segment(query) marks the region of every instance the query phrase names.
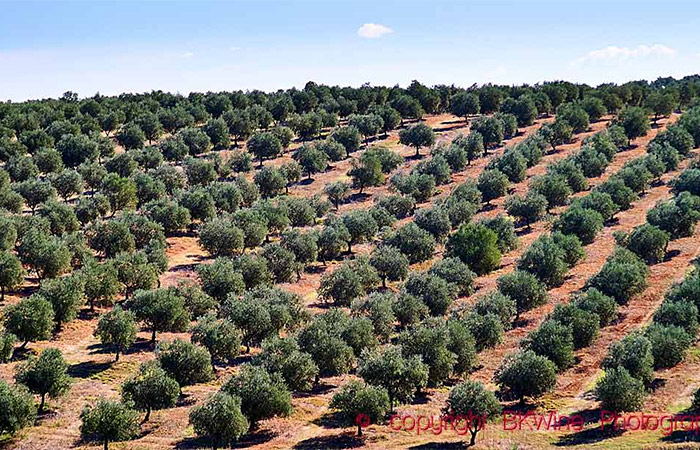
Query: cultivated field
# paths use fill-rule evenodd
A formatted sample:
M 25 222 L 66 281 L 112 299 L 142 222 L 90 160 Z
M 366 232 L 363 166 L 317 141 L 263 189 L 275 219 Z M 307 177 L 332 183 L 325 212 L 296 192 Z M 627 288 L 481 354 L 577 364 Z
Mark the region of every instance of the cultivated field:
M 112 448 L 117 449 L 286 448 L 460 448 L 471 443 L 477 448 L 692 448 L 698 434 L 685 430 L 700 407 L 700 349 L 697 342 L 700 301 L 699 240 L 700 200 L 700 80 L 694 77 L 593 87 L 557 81 L 533 86 L 434 86 L 338 88 L 309 83 L 302 90 L 192 94 L 186 97 L 161 92 L 81 99 L 69 92 L 59 99 L 0 104 L 0 286 L 3 292 L 0 342 L 0 447 L 11 449 Z M 606 410 L 630 418 L 628 429 L 600 428 Z M 445 418 L 471 416 L 486 420 L 457 420 L 456 430 Z M 514 414 L 528 415 L 515 430 Z

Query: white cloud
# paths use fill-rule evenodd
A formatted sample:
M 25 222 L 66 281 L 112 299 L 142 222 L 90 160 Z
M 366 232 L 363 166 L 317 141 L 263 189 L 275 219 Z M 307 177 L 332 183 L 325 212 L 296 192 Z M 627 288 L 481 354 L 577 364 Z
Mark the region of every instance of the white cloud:
M 184 58 L 191 58 L 195 55 L 194 54 L 193 52 L 186 52 L 182 54 L 183 59 Z
M 230 51 L 237 51 L 241 49 L 240 47 L 236 46 L 232 46 L 231 48 L 230 46 Z
M 637 59 L 663 57 L 672 57 L 676 55 L 677 51 L 669 46 L 657 44 L 651 45 L 642 45 L 632 48 L 626 47 L 610 46 L 600 49 L 591 51 L 573 61 L 573 65 L 581 65 L 588 62 L 598 63 L 599 62 L 622 62 L 631 59 Z
M 359 28 L 357 32 L 358 36 L 369 39 L 379 38 L 387 34 L 393 33 L 392 29 L 384 25 L 372 23 L 366 23 Z

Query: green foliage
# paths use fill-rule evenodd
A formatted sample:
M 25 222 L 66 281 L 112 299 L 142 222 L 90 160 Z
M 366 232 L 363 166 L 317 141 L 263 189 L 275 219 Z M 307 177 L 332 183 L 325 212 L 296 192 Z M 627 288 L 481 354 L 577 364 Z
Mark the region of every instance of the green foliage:
M 202 247 L 214 257 L 225 256 L 234 256 L 240 254 L 244 248 L 244 232 L 239 228 L 235 226 L 233 220 L 229 217 L 220 217 L 209 220 L 203 223 L 200 229 L 199 238 L 199 242 Z
M 380 351 L 364 352 L 359 364 L 358 373 L 368 384 L 375 386 L 380 386 L 386 390 L 389 401 L 389 409 L 393 410 L 395 403 L 407 403 L 411 402 L 416 391 L 425 386 L 428 378 L 428 367 L 422 362 L 421 357 L 416 355 L 408 357 L 403 355 L 401 347 L 390 345 Z
M 518 239 L 515 232 L 513 220 L 505 215 L 499 214 L 496 216 L 482 220 L 480 223 L 495 233 L 497 237 L 497 245 L 499 250 L 503 253 L 505 253 L 515 249 L 518 245 Z
M 427 231 L 438 241 L 444 241 L 444 240 L 452 229 L 452 225 L 447 208 L 435 207 L 431 207 L 420 209 L 415 213 L 415 223 L 421 228 Z
M 445 314 L 455 298 L 455 292 L 445 280 L 428 272 L 412 272 L 404 284 L 403 288 L 405 292 L 418 298 L 427 306 L 431 315 L 436 316 L 441 316 Z
M 122 401 L 127 404 L 132 403 L 137 410 L 146 410 L 146 416 L 144 421 L 148 421 L 151 411 L 175 407 L 180 391 L 180 387 L 175 379 L 172 378 L 162 369 L 157 361 L 149 361 L 140 365 L 138 372 L 123 382 L 121 388 Z
M 470 295 L 473 291 L 474 278 L 476 277 L 476 274 L 470 270 L 468 265 L 464 263 L 457 257 L 447 257 L 438 261 L 431 266 L 429 270 L 430 274 L 435 275 L 444 280 L 449 284 L 456 294 L 463 296 Z
M 516 321 L 521 313 L 542 305 L 548 302 L 549 298 L 546 287 L 535 275 L 529 272 L 521 270 L 516 270 L 498 278 L 498 283 L 499 291 L 513 300 L 516 305 Z
M 596 337 L 600 326 L 600 317 L 595 313 L 581 308 L 574 303 L 570 303 L 565 305 L 560 304 L 556 306 L 554 311 L 551 316 L 551 319 L 564 325 L 570 328 L 573 339 L 573 344 L 575 349 L 580 349 L 589 346 Z
M 213 378 L 211 356 L 205 348 L 180 339 L 176 339 L 166 343 L 159 344 L 156 350 L 157 358 L 160 365 L 167 375 L 176 380 L 180 387 L 201 383 L 209 381 Z
M 301 351 L 296 339 L 292 337 L 282 338 L 274 337 L 265 340 L 262 345 L 262 351 L 253 358 L 253 364 L 261 366 L 270 373 L 279 374 L 284 380 L 289 389 L 293 391 L 308 391 L 312 388 L 319 373 L 319 369 L 309 354 Z
M 490 391 L 486 390 L 482 383 L 474 381 L 467 381 L 457 385 L 450 390 L 444 411 L 454 417 L 471 417 L 470 414 L 476 416 L 485 418 L 484 422 L 477 420 L 471 421 L 468 425 L 471 436 L 470 445 L 474 445 L 476 438 L 478 432 L 485 427 L 485 421 L 496 417 L 501 411 L 501 406 L 494 394 Z
M 358 423 L 356 419 L 360 414 L 367 416 L 370 420 L 376 422 L 382 420 L 386 413 L 390 408 L 390 404 L 388 394 L 384 388 L 368 385 L 358 381 L 350 381 L 342 387 L 340 391 L 334 395 L 329 406 L 331 408 L 339 411 L 347 423 L 353 424 L 357 425 L 358 435 L 362 435 L 362 428 Z
M 596 314 L 599 318 L 599 323 L 600 327 L 607 326 L 617 319 L 618 313 L 618 305 L 614 298 L 604 294 L 595 288 L 590 288 L 574 298 L 574 303 L 579 309 Z
M 360 195 L 366 187 L 379 186 L 383 184 L 385 180 L 384 174 L 382 170 L 381 160 L 375 155 L 365 153 L 358 159 L 356 158 L 351 161 L 352 167 L 347 173 L 352 179 L 353 183 L 353 187 L 358 188 Z
M 254 135 L 246 144 L 247 150 L 257 157 L 261 166 L 264 159 L 274 157 L 278 155 L 282 152 L 282 146 L 276 135 L 270 132 L 262 132 Z
M 661 262 L 665 256 L 670 237 L 668 233 L 653 225 L 647 223 L 634 228 L 630 233 L 623 238 L 624 243 L 628 249 L 649 264 Z
M 209 152 L 211 145 L 211 141 L 205 132 L 197 128 L 188 127 L 181 130 L 176 134 L 176 138 L 180 138 L 187 148 L 190 155 L 194 156 Z
M 86 441 L 98 441 L 104 443 L 104 448 L 107 449 L 109 442 L 132 440 L 139 436 L 138 412 L 132 410 L 125 404 L 111 400 L 100 398 L 94 406 L 85 406 L 80 415 L 82 422 L 80 428 L 81 438 Z
M 500 388 L 502 394 L 516 398 L 522 403 L 525 397 L 536 398 L 554 389 L 556 382 L 556 367 L 554 363 L 545 357 L 541 356 L 530 350 L 521 350 L 520 352 L 506 356 L 494 377 Z
M 530 191 L 545 197 L 547 201 L 547 211 L 554 207 L 565 205 L 572 192 L 572 190 L 567 182 L 567 180 L 563 175 L 557 174 L 549 174 L 535 177 L 530 184 Z
M 609 257 L 599 272 L 587 282 L 586 287 L 594 287 L 604 294 L 612 297 L 620 304 L 624 304 L 628 302 L 630 298 L 644 290 L 646 286 L 646 277 L 649 270 L 642 260 L 638 258 L 635 254 L 625 249 L 617 248 L 613 254 Z
M 498 170 L 496 169 L 490 169 L 488 170 L 484 170 L 479 176 L 477 183 L 478 188 L 482 195 L 483 200 L 484 200 L 488 206 L 492 200 L 500 198 L 506 194 L 509 184 L 507 176 Z
M 490 272 L 500 265 L 501 257 L 501 253 L 498 247 L 498 237 L 492 230 L 481 224 L 475 224 L 471 223 L 462 225 L 457 232 L 449 237 L 446 246 L 447 255 L 457 257 L 470 267 L 477 274 L 482 275 Z
M 155 342 L 157 332 L 169 331 L 185 331 L 190 320 L 189 314 L 185 307 L 183 298 L 177 294 L 175 289 L 163 288 L 149 291 L 140 290 L 135 293 L 134 297 L 128 304 L 129 309 L 133 312 L 138 320 L 144 322 L 148 328 L 152 330 L 152 342 Z
M 642 333 L 633 333 L 624 337 L 622 340 L 615 342 L 609 347 L 608 352 L 602 363 L 602 367 L 606 370 L 622 367 L 633 377 L 639 380 L 646 385 L 653 380 L 653 367 L 654 361 L 651 342 Z
M 198 319 L 196 324 L 191 329 L 191 339 L 193 343 L 200 344 L 208 350 L 213 359 L 227 362 L 239 355 L 241 343 L 241 334 L 235 327 L 232 322 L 226 319 L 217 319 L 213 312 L 210 312 Z
M 85 299 L 84 294 L 84 285 L 85 281 L 77 274 L 73 274 L 62 278 L 44 280 L 41 284 L 38 294 L 51 303 L 54 314 L 54 320 L 56 323 L 56 328 L 60 330 L 63 324 L 71 321 L 77 317 L 77 312 L 84 303 Z
M 32 356 L 27 360 L 19 365 L 16 370 L 15 377 L 16 382 L 26 386 L 29 391 L 40 396 L 42 400 L 37 411 L 42 412 L 45 403 L 45 399 L 47 395 L 51 398 L 56 398 L 67 393 L 70 388 L 71 383 L 70 378 L 67 373 L 68 365 L 59 349 L 53 348 L 47 348 L 41 352 L 40 357 Z
M 694 339 L 694 335 L 689 334 L 682 327 L 671 325 L 665 325 L 658 323 L 654 323 L 645 330 L 645 335 L 651 344 L 651 350 L 653 357 L 655 369 L 661 369 L 673 367 L 681 362 L 684 358 L 688 349 L 693 345 Z
M 386 288 L 386 280 L 397 281 L 404 279 L 408 274 L 408 268 L 409 262 L 407 258 L 403 255 L 399 249 L 391 246 L 378 246 L 372 253 L 370 257 L 370 263 L 376 270 L 382 280 L 382 286 Z
M 576 205 L 569 208 L 561 214 L 554 224 L 554 230 L 562 232 L 564 234 L 571 234 L 576 235 L 583 245 L 592 243 L 598 233 L 603 227 L 603 218 L 601 214 L 594 210 L 581 207 Z
M 6 306 L 3 311 L 4 325 L 6 330 L 16 336 L 25 345 L 30 341 L 46 340 L 50 338 L 53 327 L 54 312 L 51 303 L 38 294 L 33 294 L 31 297 L 24 298 L 15 304 Z
M 628 139 L 628 146 L 632 140 L 638 137 L 645 136 L 650 129 L 649 119 L 646 110 L 640 107 L 626 107 L 618 116 L 618 121 L 623 128 Z
M 23 386 L 12 386 L 4 381 L 0 381 L 0 433 L 12 436 L 22 429 L 33 424 L 36 418 L 36 408 L 32 397 Z
M 427 307 L 420 298 L 409 294 L 404 291 L 399 294 L 393 304 L 393 311 L 397 319 L 402 326 L 412 325 L 427 317 L 429 311 Z
M 420 156 L 420 148 L 425 147 L 431 147 L 435 142 L 435 135 L 432 128 L 422 123 L 419 123 L 401 131 L 399 134 L 400 143 L 404 145 L 416 148 L 416 156 Z
M 501 324 L 504 329 L 510 329 L 512 321 L 517 312 L 517 306 L 515 300 L 504 294 L 498 290 L 494 290 L 482 296 L 477 300 L 472 309 L 474 317 L 492 315 L 498 318 Z
M 538 193 L 530 191 L 523 197 L 516 195 L 507 198 L 504 205 L 508 214 L 515 217 L 523 222 L 529 228 L 531 223 L 539 220 L 543 218 L 547 208 L 548 204 L 547 198 Z
M 112 310 L 102 315 L 99 320 L 95 335 L 99 336 L 100 340 L 103 345 L 114 345 L 116 349 L 115 361 L 119 361 L 119 352 L 124 352 L 135 342 L 137 330 L 135 323 L 135 317 L 133 313 L 129 311 L 125 311 L 119 306 L 115 306 Z
M 332 309 L 327 313 L 317 316 L 314 321 L 300 332 L 298 339 L 301 350 L 310 354 L 320 370 L 320 375 L 336 375 L 349 372 L 355 363 L 355 357 L 353 349 L 342 336 L 349 323 L 349 319 L 343 311 L 336 309 Z
M 248 431 L 249 423 L 241 411 L 241 400 L 224 392 L 217 392 L 210 397 L 201 405 L 194 407 L 190 412 L 189 420 L 198 436 L 210 438 L 215 449 L 221 446 L 227 446 L 235 442 Z
M 685 330 L 691 336 L 695 336 L 698 331 L 698 309 L 696 305 L 690 302 L 681 300 L 677 301 L 664 301 L 654 314 L 653 321 L 660 324 L 670 326 L 678 326 Z
M 238 374 L 228 380 L 222 388 L 222 391 L 241 399 L 241 411 L 254 427 L 258 421 L 276 416 L 287 416 L 292 412 L 291 395 L 281 376 L 275 373 L 270 374 L 263 367 L 247 364 L 242 366 Z
M 240 300 L 231 294 L 221 307 L 221 316 L 229 319 L 243 334 L 243 341 L 248 347 L 278 333 L 284 329 L 291 330 L 298 326 L 306 317 L 301 306 L 301 299 L 298 295 L 290 293 L 275 287 L 259 286 L 246 292 Z
M 7 290 L 11 291 L 23 284 L 25 272 L 19 259 L 14 254 L 7 251 L 0 251 L 0 301 L 4 301 L 4 295 Z M 14 231 L 14 227 L 10 229 Z
M 633 377 L 624 367 L 614 367 L 607 370 L 603 378 L 597 383 L 595 391 L 596 398 L 601 402 L 602 407 L 607 410 L 619 412 L 628 411 L 635 411 L 641 409 L 646 395 L 642 381 Z
M 406 357 L 419 356 L 428 368 L 428 385 L 434 386 L 441 385 L 450 377 L 457 361 L 457 355 L 448 349 L 449 341 L 449 330 L 445 322 L 440 319 L 433 319 L 432 321 L 420 323 L 401 333 L 398 340 Z

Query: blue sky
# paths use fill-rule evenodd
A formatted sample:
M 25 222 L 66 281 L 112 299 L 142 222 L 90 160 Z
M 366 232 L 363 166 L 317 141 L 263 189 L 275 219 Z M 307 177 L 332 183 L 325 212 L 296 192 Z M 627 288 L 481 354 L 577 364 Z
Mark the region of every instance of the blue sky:
M 486 82 L 516 84 L 558 79 L 592 83 L 693 74 L 700 73 L 700 2 L 684 1 L 454 1 L 341 1 L 147 1 L 52 1 L 0 2 L 3 18 L 0 28 L 0 100 L 55 97 L 70 89 L 84 96 L 159 89 L 186 94 L 192 91 L 251 89 L 271 90 L 303 85 L 309 80 L 327 84 L 358 85 L 365 83 L 406 86 L 414 78 L 430 85 L 444 83 L 464 86 Z

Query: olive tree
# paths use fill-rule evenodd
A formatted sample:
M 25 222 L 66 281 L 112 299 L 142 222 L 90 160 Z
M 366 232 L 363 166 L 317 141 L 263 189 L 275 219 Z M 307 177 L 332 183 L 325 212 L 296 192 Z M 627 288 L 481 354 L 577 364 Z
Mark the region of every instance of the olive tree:
M 535 398 L 555 388 L 556 380 L 556 367 L 554 363 L 544 356 L 538 355 L 531 350 L 522 350 L 516 353 L 506 356 L 495 374 L 494 379 L 499 386 L 503 395 L 513 397 L 524 403 L 525 397 Z
M 122 398 L 125 403 L 132 403 L 136 409 L 146 411 L 144 422 L 148 422 L 152 410 L 157 410 L 174 407 L 179 396 L 180 388 L 176 380 L 172 378 L 162 369 L 157 361 L 149 361 L 140 365 L 138 372 L 125 380 L 121 386 L 121 392 Z
M 457 385 L 450 390 L 444 411 L 452 417 L 460 417 L 467 421 L 471 437 L 469 446 L 475 444 L 477 434 L 485 427 L 485 421 L 496 417 L 501 411 L 501 406 L 493 393 L 485 388 L 482 383 L 474 381 L 467 381 Z
M 81 437 L 86 441 L 95 441 L 102 442 L 104 446 L 104 450 L 108 450 L 109 442 L 115 442 L 135 439 L 139 434 L 138 413 L 125 404 L 120 402 L 100 398 L 94 406 L 85 406 L 80 415 L 82 423 L 80 427 Z
M 435 142 L 435 135 L 433 129 L 427 125 L 420 123 L 421 124 L 414 125 L 406 129 L 402 130 L 399 134 L 400 143 L 407 146 L 414 147 L 416 150 L 416 157 L 420 156 L 420 149 L 423 147 L 431 147 Z
M 248 431 L 249 423 L 241 411 L 241 402 L 239 398 L 220 391 L 214 394 L 203 403 L 191 409 L 189 415 L 189 420 L 198 436 L 210 438 L 214 450 L 216 450 L 221 446 L 229 446 Z
M 362 427 L 357 418 L 359 414 L 367 417 L 372 421 L 376 422 L 384 417 L 389 408 L 389 398 L 385 389 L 381 387 L 377 387 L 356 381 L 351 381 L 343 386 L 339 392 L 335 394 L 331 400 L 330 407 L 331 408 L 339 411 L 346 422 L 351 423 L 357 426 L 358 436 L 362 436 Z
M 100 340 L 103 345 L 114 345 L 115 349 L 115 361 L 118 361 L 120 352 L 125 352 L 135 342 L 137 330 L 135 323 L 135 317 L 132 312 L 123 310 L 120 306 L 115 306 L 112 310 L 102 315 L 99 320 L 95 335 L 99 336 Z
M 281 376 L 275 373 L 271 374 L 262 367 L 249 364 L 244 364 L 238 374 L 230 378 L 222 387 L 222 391 L 241 399 L 241 411 L 250 422 L 252 427 L 256 427 L 257 423 L 261 420 L 277 416 L 287 416 L 292 412 L 291 395 Z
M 56 398 L 67 393 L 70 388 L 71 383 L 70 378 L 67 373 L 68 365 L 59 349 L 53 348 L 49 348 L 41 352 L 40 357 L 32 356 L 18 366 L 15 375 L 15 381 L 27 387 L 29 391 L 40 396 L 41 400 L 38 410 L 39 414 L 43 411 L 47 394 L 51 398 Z

